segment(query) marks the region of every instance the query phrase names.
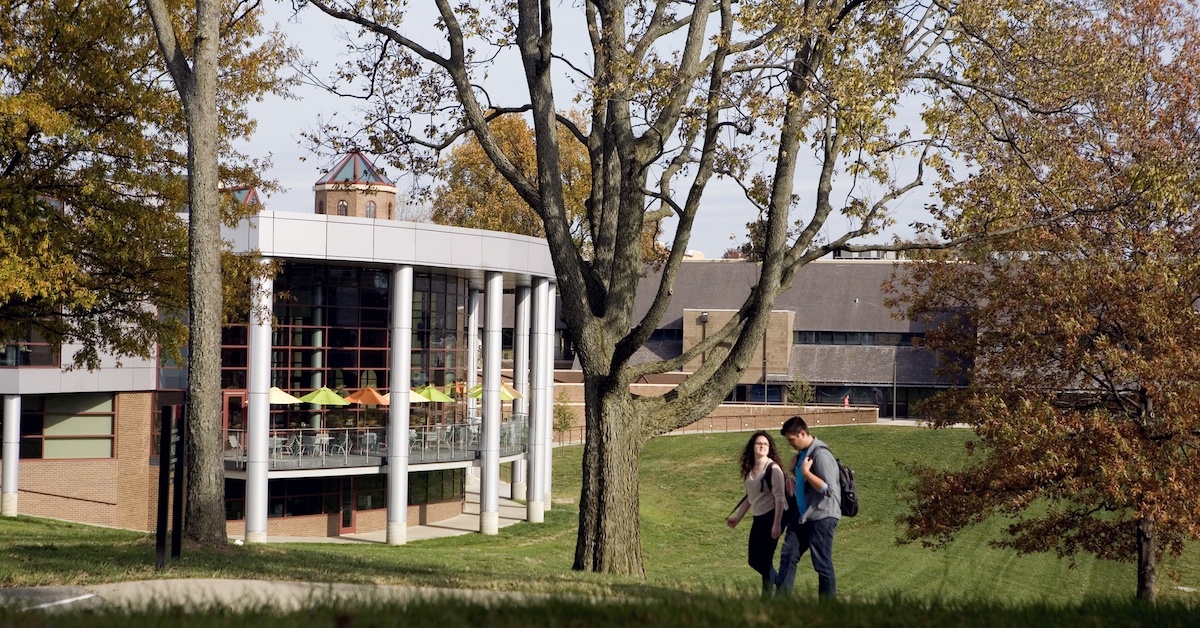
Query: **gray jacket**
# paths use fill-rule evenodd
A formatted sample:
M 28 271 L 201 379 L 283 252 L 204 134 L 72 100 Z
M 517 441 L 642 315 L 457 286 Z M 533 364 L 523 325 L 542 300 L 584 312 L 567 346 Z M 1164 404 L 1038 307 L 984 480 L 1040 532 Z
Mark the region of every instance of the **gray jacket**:
M 841 514 L 840 499 L 840 480 L 838 466 L 835 458 L 826 444 L 815 438 L 808 448 L 808 457 L 813 459 L 813 473 L 825 481 L 825 489 L 821 491 L 815 489 L 804 479 L 803 474 L 798 474 L 797 481 L 804 483 L 804 492 L 807 508 L 800 518 L 801 523 L 808 521 L 830 518 L 840 519 Z

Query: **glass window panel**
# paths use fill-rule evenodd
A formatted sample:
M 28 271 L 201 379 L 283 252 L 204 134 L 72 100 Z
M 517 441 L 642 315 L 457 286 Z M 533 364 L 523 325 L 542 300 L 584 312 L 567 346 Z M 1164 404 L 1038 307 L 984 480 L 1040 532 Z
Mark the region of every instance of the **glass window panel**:
M 383 350 L 362 350 L 359 356 L 359 364 L 361 368 L 387 368 L 387 352 Z
M 334 291 L 334 298 L 336 305 L 343 307 L 351 307 L 359 305 L 359 291 L 356 286 L 352 285 L 348 286 L 343 285 L 337 287 Z
M 42 449 L 43 441 L 39 438 L 23 438 L 20 442 L 20 448 L 19 457 L 22 459 L 42 459 Z
M 239 326 L 227 326 L 222 328 L 222 345 L 244 345 L 248 344 L 248 327 L 237 325 Z
M 113 412 L 112 394 L 104 393 L 89 393 L 85 394 L 76 394 L 54 395 L 46 397 L 45 406 L 45 412 L 74 414 L 78 413 L 101 412 Z
M 112 458 L 112 437 L 108 438 L 79 438 L 57 439 L 45 439 L 43 449 L 43 458 L 48 459 L 95 458 Z
M 360 346 L 367 347 L 373 347 L 386 348 L 388 345 L 388 332 L 384 330 L 365 329 L 367 330 L 361 330 L 360 337 Z
M 35 435 L 40 436 L 43 432 L 43 418 L 41 414 L 29 414 L 26 412 L 22 412 L 20 427 L 20 433 L 22 436 L 29 435 Z
M 247 363 L 247 348 L 233 347 L 235 348 L 222 348 L 221 353 L 221 364 L 225 367 L 246 367 Z
M 245 370 L 222 370 L 221 377 L 221 385 L 222 389 L 243 389 L 247 388 L 247 376 Z
M 386 329 L 389 327 L 388 322 L 388 311 L 385 309 L 365 309 L 361 311 L 361 323 L 362 327 L 369 328 Z
M 352 349 L 348 350 L 342 349 L 337 350 L 332 350 L 328 351 L 329 360 L 328 366 L 332 368 L 356 368 L 358 365 L 358 351 Z
M 113 431 L 113 417 L 109 415 L 46 415 L 45 420 L 45 428 L 44 433 L 49 436 L 94 435 L 111 435 Z
M 358 346 L 359 333 L 356 328 L 336 328 L 329 331 L 329 346 L 334 347 L 354 347 Z

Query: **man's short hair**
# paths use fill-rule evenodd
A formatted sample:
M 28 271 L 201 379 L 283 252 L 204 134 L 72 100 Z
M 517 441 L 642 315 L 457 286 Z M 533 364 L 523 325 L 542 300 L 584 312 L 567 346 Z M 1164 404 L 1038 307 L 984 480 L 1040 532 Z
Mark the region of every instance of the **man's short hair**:
M 784 423 L 781 429 L 781 434 L 785 436 L 794 435 L 798 435 L 802 432 L 808 433 L 808 426 L 802 417 L 798 415 L 790 418 Z

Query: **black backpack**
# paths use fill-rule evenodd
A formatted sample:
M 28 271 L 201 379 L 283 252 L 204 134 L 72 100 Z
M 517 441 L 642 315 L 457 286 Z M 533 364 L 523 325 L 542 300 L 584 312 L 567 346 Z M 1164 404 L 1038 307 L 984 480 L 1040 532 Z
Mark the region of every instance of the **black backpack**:
M 859 511 L 859 504 L 855 479 L 855 475 L 852 469 L 844 465 L 840 459 L 834 458 L 838 466 L 840 493 L 840 508 L 842 516 L 853 517 L 857 515 Z M 826 446 L 826 451 L 830 451 Z

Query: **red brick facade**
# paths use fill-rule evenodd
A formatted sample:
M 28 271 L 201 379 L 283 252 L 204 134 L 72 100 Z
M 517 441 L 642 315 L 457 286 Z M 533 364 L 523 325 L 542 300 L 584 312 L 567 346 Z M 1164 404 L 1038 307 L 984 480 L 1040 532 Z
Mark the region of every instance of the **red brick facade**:
M 115 395 L 114 459 L 50 460 L 21 460 L 19 474 L 18 511 L 23 514 L 143 531 L 152 530 L 156 505 L 157 468 L 149 465 L 152 393 L 123 393 Z

